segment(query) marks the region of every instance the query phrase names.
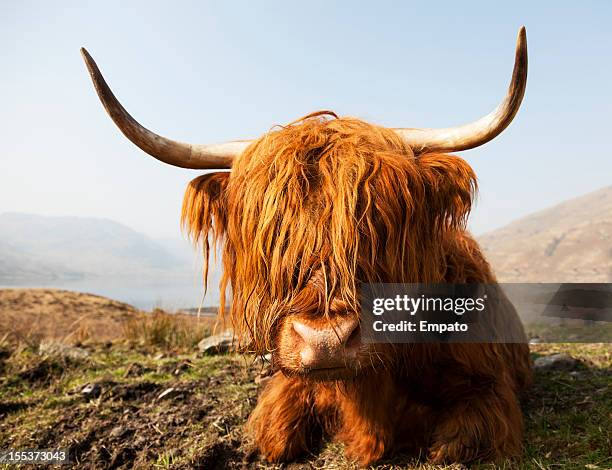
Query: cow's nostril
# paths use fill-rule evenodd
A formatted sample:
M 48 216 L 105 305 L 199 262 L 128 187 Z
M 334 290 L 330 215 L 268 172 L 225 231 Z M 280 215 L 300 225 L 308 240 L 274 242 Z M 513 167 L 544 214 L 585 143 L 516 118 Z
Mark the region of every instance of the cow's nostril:
M 309 326 L 304 323 L 297 321 L 293 321 L 292 324 L 294 330 L 301 338 L 304 342 L 307 345 L 312 343 L 317 335 L 316 329 Z

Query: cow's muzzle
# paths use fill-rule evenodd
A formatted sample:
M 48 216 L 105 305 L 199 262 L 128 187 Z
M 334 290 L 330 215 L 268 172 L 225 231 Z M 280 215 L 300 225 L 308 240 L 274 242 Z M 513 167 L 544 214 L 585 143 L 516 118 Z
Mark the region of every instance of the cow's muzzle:
M 292 327 L 298 338 L 296 346 L 299 350 L 299 354 L 302 368 L 307 371 L 321 371 L 339 369 L 353 368 L 356 364 L 361 345 L 361 336 L 358 318 L 350 317 L 336 317 L 324 326 L 311 324 L 304 321 L 292 320 Z

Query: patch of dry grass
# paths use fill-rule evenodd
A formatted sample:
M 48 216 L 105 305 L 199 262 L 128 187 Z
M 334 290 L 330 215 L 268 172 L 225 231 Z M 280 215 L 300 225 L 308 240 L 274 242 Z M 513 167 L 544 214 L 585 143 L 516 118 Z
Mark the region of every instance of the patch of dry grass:
M 35 349 L 42 340 L 59 341 L 68 344 L 73 344 L 86 341 L 103 342 L 121 338 L 123 334 L 122 326 L 125 320 L 146 314 L 130 305 L 100 296 L 55 289 L 0 289 L 0 335 L 7 335 L 8 342 L 25 344 Z
M 146 346 L 174 350 L 193 350 L 202 338 L 211 334 L 214 321 L 208 318 L 194 318 L 178 314 L 170 314 L 162 310 L 156 309 L 150 314 L 129 319 L 123 324 L 123 335 L 125 339 Z

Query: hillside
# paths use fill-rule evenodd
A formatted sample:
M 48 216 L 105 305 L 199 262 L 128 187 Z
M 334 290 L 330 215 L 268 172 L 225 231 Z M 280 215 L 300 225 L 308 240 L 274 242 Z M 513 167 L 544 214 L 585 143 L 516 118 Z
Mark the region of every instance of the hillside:
M 8 335 L 7 338 L 15 340 L 38 340 L 42 338 L 53 340 L 75 340 L 76 336 L 95 335 L 95 339 L 102 342 L 120 337 L 125 323 L 132 318 L 139 318 L 143 313 L 130 305 L 118 301 L 95 295 L 52 289 L 0 289 L 0 336 Z
M 122 341 L 144 336 L 156 342 L 160 334 L 170 334 L 173 342 L 188 342 L 197 343 L 203 335 L 214 327 L 216 319 L 209 315 L 197 316 L 178 313 L 169 314 L 157 308 L 152 312 L 145 312 L 129 304 L 101 296 L 58 289 L 21 289 L 0 289 L 0 346 L 5 342 L 35 344 L 43 340 L 54 342 L 59 341 L 67 344 L 84 342 L 100 344 L 110 341 Z
M 500 281 L 505 282 L 612 282 L 612 187 L 607 187 L 522 218 L 502 228 L 479 237 L 480 242 Z

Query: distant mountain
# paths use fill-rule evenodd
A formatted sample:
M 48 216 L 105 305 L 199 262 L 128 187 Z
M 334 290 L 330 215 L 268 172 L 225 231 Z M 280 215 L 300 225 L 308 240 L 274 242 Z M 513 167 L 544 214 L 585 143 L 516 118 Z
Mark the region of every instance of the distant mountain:
M 589 194 L 573 199 L 515 221 L 505 227 L 479 237 L 480 242 L 500 281 L 507 282 L 612 282 L 612 187 L 607 187 Z
M 66 280 L 71 279 L 78 279 L 82 278 L 82 274 L 59 264 L 42 261 L 35 256 L 23 251 L 21 248 L 0 241 L 0 283 L 18 283 L 41 279 L 50 280 L 62 279 Z
M 125 277 L 160 277 L 190 270 L 194 263 L 187 262 L 187 243 L 179 250 L 180 241 L 175 242 L 176 250 L 171 249 L 169 243 L 163 244 L 114 221 L 104 219 L 73 217 L 53 217 L 16 213 L 0 213 L 0 283 L 17 283 L 27 281 L 72 280 L 92 278 Z
M 174 237 L 176 238 L 167 237 L 155 239 L 155 242 L 182 262 L 186 262 L 193 263 L 198 253 L 193 246 L 191 242 L 184 238 Z

